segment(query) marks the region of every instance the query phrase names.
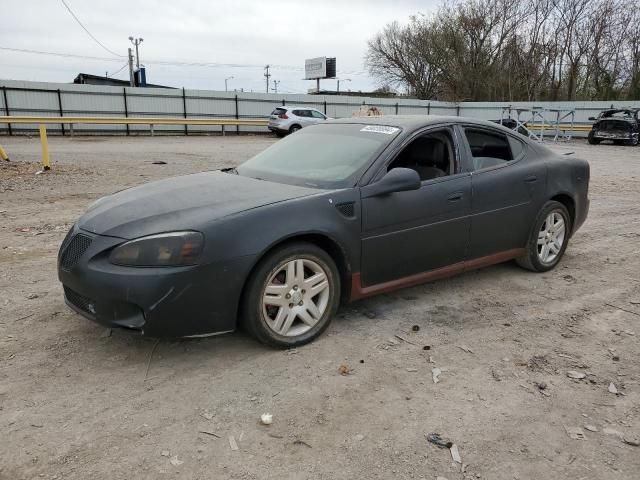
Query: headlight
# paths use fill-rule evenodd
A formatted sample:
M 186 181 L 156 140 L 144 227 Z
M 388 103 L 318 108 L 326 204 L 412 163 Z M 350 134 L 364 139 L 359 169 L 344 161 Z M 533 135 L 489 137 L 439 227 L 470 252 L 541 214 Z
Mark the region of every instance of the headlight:
M 108 258 L 110 262 L 117 265 L 139 267 L 155 267 L 184 266 L 196 264 L 202 251 L 204 243 L 204 237 L 200 232 L 174 232 L 144 237 L 124 243 L 113 250 Z

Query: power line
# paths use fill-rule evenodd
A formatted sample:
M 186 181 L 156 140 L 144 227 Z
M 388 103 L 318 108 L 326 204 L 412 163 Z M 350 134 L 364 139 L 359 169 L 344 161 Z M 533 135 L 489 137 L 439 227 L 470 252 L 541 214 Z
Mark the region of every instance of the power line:
M 64 0 L 61 0 L 62 3 L 68 11 L 77 22 L 94 41 L 105 50 L 113 55 L 120 57 L 124 57 L 124 55 L 117 54 L 108 48 L 102 43 L 86 28 Z
M 119 73 L 120 72 L 129 65 L 127 61 L 121 68 L 114 72 L 110 74 L 107 74 L 107 77 L 112 77 Z
M 191 67 L 220 68 L 245 68 L 264 69 L 264 65 L 258 64 L 216 63 L 218 62 L 188 62 L 146 59 L 144 64 L 151 65 Z M 19 53 L 28 53 L 33 54 L 90 60 L 117 62 L 121 60 L 114 58 L 82 55 L 57 52 L 53 52 L 5 47 L 0 46 L 0 50 L 9 51 Z M 280 70 L 303 71 L 303 68 L 290 65 L 282 65 L 270 64 L 270 68 Z M 350 75 L 355 76 L 368 74 L 363 71 L 348 71 L 344 72 L 340 71 L 339 75 Z

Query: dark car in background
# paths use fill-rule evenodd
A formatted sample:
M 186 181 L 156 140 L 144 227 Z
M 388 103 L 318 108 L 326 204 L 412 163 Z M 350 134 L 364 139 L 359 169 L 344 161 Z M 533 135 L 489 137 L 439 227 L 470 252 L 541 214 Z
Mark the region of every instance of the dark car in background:
M 527 129 L 528 126 L 526 122 L 519 122 L 512 118 L 504 118 L 497 120 L 490 120 L 490 121 L 504 126 L 509 129 L 514 130 L 521 134 L 525 136 L 529 136 L 529 133 Z
M 597 118 L 591 116 L 589 120 L 594 121 L 592 128 L 588 135 L 588 144 L 596 145 L 605 140 L 610 140 L 617 145 L 623 145 L 621 144 L 636 146 L 639 142 L 640 130 L 639 109 L 609 109 L 601 112 Z
M 549 271 L 560 262 L 571 237 L 585 220 L 588 210 L 589 165 L 585 160 L 559 155 L 496 123 L 458 117 L 400 116 L 341 119 L 308 127 L 274 144 L 236 168 L 175 177 L 142 185 L 99 199 L 74 225 L 59 250 L 58 273 L 68 305 L 83 316 L 107 326 L 127 328 L 152 336 L 199 336 L 233 331 L 240 324 L 260 341 L 278 347 L 293 347 L 313 340 L 327 328 L 339 304 L 514 259 L 524 268 L 537 272 Z

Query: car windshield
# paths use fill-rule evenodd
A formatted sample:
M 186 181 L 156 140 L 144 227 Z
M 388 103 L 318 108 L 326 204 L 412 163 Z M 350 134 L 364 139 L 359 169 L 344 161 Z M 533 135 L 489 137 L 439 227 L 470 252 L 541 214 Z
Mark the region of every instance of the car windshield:
M 606 112 L 602 115 L 603 117 L 604 118 L 633 118 L 633 115 L 631 111 L 608 111 L 610 112 Z
M 384 126 L 370 126 L 359 124 L 326 124 L 305 128 L 281 140 L 239 166 L 236 171 L 241 175 L 275 182 L 319 188 L 343 188 L 355 185 L 359 177 L 375 158 L 400 132 L 400 128 Z

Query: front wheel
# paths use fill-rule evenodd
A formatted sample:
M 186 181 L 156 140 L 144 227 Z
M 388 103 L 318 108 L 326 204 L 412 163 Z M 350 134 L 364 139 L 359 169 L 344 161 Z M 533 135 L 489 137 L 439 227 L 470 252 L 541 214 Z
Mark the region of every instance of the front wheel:
M 588 135 L 588 143 L 592 145 L 597 145 L 600 143 L 600 139 L 594 138 L 594 132 L 592 131 L 590 131 Z
M 312 244 L 302 242 L 287 245 L 274 251 L 261 261 L 249 279 L 243 303 L 242 322 L 247 331 L 262 343 L 281 348 L 289 348 L 305 344 L 317 338 L 328 326 L 337 309 L 340 298 L 340 278 L 334 262 L 325 251 Z
M 571 219 L 568 210 L 562 203 L 555 201 L 549 201 L 543 207 L 536 220 L 526 248 L 528 254 L 516 260 L 519 265 L 532 271 L 543 272 L 553 269 L 559 262 L 567 248 L 571 226 Z

